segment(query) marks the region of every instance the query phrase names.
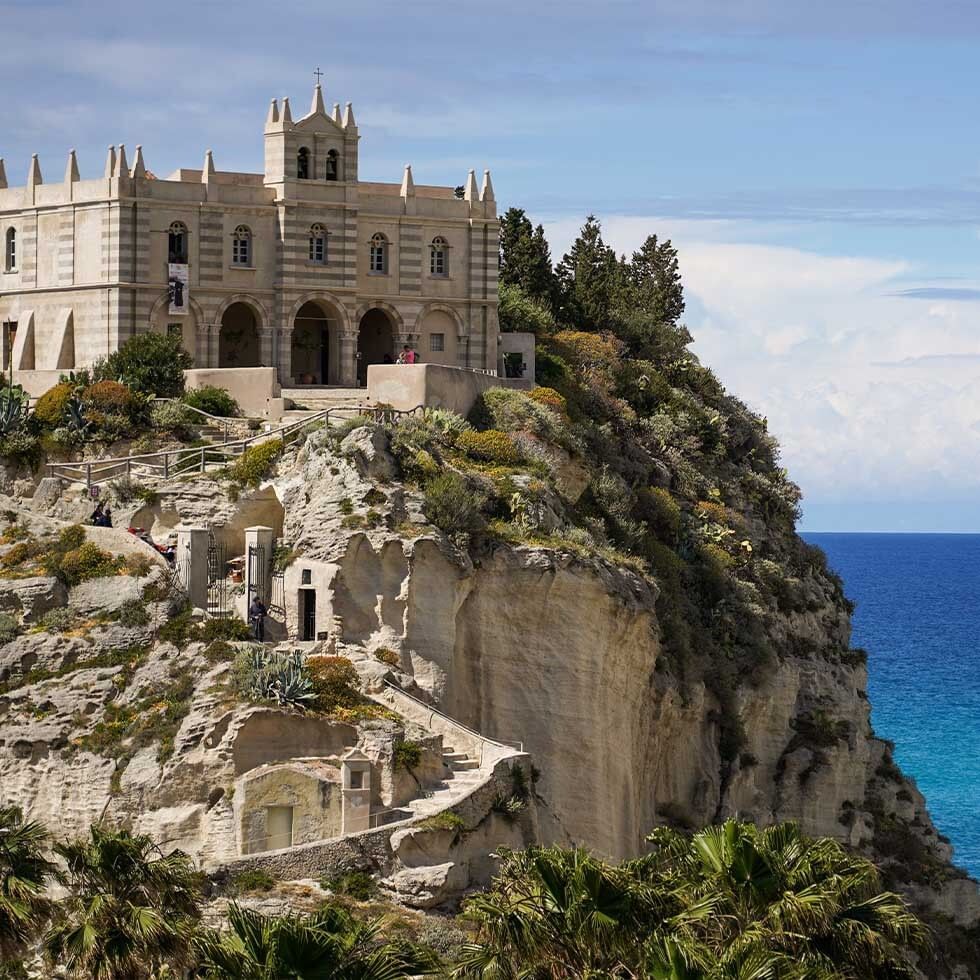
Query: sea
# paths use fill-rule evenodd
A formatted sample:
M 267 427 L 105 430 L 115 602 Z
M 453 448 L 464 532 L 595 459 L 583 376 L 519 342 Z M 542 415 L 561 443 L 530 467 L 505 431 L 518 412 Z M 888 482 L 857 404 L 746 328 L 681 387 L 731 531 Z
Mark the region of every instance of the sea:
M 955 863 L 980 878 L 980 534 L 804 533 L 803 538 L 825 550 L 831 567 L 842 577 L 848 597 L 856 604 L 851 646 L 867 649 L 872 722 L 876 735 L 895 742 L 895 758 L 905 773 L 912 776 L 925 797 L 936 828 L 953 842 Z

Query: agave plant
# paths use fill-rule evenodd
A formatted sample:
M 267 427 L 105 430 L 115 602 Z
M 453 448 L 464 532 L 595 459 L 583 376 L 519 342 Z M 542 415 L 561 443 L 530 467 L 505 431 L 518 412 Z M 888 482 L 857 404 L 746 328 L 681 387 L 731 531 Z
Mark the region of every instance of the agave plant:
M 66 403 L 67 424 L 66 426 L 71 433 L 75 435 L 86 435 L 93 427 L 92 423 L 86 418 L 83 404 L 78 397 L 72 396 Z
M 243 690 L 249 696 L 257 699 L 274 701 L 283 706 L 288 705 L 302 709 L 307 707 L 317 698 L 312 683 L 304 668 L 301 656 L 298 652 L 282 653 L 252 648 L 244 672 Z
M 11 389 L 3 389 L 0 393 L 0 436 L 7 435 L 19 430 L 26 420 L 27 416 L 26 402 L 20 399 L 16 391 Z

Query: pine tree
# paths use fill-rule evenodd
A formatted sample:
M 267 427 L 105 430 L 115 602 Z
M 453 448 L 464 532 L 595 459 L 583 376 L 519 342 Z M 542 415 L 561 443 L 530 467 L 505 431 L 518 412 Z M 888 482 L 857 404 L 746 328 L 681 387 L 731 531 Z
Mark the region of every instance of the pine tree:
M 654 233 L 647 237 L 639 251 L 634 252 L 628 267 L 631 297 L 637 309 L 651 316 L 656 322 L 673 325 L 677 323 L 685 308 L 677 251 L 669 239 L 659 243 Z
M 590 214 L 571 248 L 562 259 L 557 269 L 560 298 L 559 318 L 562 322 L 586 330 L 602 330 L 611 328 L 614 305 L 620 291 L 620 266 L 614 251 L 602 240 L 600 221 Z
M 500 261 L 499 280 L 502 285 L 517 286 L 530 298 L 552 307 L 555 292 L 554 279 L 549 247 L 541 224 L 534 228 L 523 209 L 511 208 L 501 217 L 500 240 Z

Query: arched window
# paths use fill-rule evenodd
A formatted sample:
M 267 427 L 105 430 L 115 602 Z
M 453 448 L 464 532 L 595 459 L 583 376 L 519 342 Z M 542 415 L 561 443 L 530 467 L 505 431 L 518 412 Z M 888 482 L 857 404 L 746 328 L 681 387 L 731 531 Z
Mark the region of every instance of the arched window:
M 328 181 L 338 181 L 338 153 L 334 148 L 328 151 L 326 159 L 326 167 L 325 176 Z
M 252 258 L 251 239 L 252 237 L 250 229 L 244 225 L 240 225 L 235 229 L 233 241 L 232 264 L 238 266 L 250 266 Z
M 186 264 L 188 260 L 188 238 L 186 226 L 182 222 L 176 221 L 170 225 L 168 232 L 168 262 L 178 264 Z
M 388 269 L 388 242 L 385 236 L 381 233 L 377 233 L 370 239 L 369 262 L 369 272 L 373 274 L 386 274 Z
M 310 175 L 309 149 L 305 147 L 301 147 L 298 152 L 297 157 L 297 179 L 309 179 Z
M 309 262 L 317 264 L 326 264 L 326 255 L 327 233 L 325 227 L 320 224 L 315 224 L 310 228 L 309 247 Z
M 16 230 L 12 227 L 7 230 L 5 238 L 5 271 L 12 272 L 16 270 L 17 265 L 16 242 Z
M 449 266 L 449 247 L 447 242 L 442 236 L 438 236 L 432 240 L 430 248 L 430 274 L 433 276 L 444 277 L 448 276 Z

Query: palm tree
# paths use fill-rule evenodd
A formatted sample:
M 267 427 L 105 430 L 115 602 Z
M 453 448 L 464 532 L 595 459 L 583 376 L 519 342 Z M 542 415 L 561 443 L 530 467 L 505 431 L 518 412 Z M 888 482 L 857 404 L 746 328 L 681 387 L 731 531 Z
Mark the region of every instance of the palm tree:
M 22 957 L 33 939 L 40 934 L 52 911 L 52 903 L 45 895 L 47 880 L 54 873 L 54 866 L 43 855 L 49 840 L 48 832 L 37 822 L 24 822 L 19 807 L 0 807 L 0 964 L 10 964 Z
M 55 845 L 54 851 L 66 863 L 65 882 L 70 892 L 62 904 L 62 916 L 44 937 L 45 952 L 51 963 L 65 968 L 69 976 L 96 980 L 137 980 L 158 974 L 165 969 L 181 970 L 192 961 L 192 939 L 200 918 L 199 878 L 186 855 L 178 850 L 164 856 L 150 837 L 95 827 L 90 828 L 90 836 Z
M 657 980 L 689 977 L 830 978 L 842 977 L 880 980 L 916 977 L 910 953 L 925 946 L 926 930 L 897 894 L 882 891 L 878 871 L 870 861 L 848 853 L 839 843 L 828 838 L 808 839 L 793 822 L 762 829 L 731 819 L 722 825 L 706 828 L 691 837 L 661 827 L 648 838 L 655 848 L 650 855 L 631 864 L 634 875 L 668 886 L 680 908 L 648 944 L 646 968 Z
M 491 890 L 468 901 L 465 914 L 478 925 L 480 942 L 466 947 L 452 975 L 500 980 L 528 977 L 574 978 L 587 976 L 634 977 L 639 964 L 641 940 L 673 910 L 669 895 L 652 881 L 642 881 L 628 866 L 618 867 L 603 862 L 582 849 L 551 847 L 502 853 L 502 866 Z
M 651 834 L 652 852 L 639 859 L 612 866 L 579 849 L 539 848 L 504 854 L 500 871 L 489 891 L 467 902 L 467 915 L 478 923 L 479 942 L 468 947 L 452 975 L 497 980 L 645 977 L 657 980 L 895 980 L 915 977 L 910 957 L 924 942 L 925 930 L 898 895 L 881 891 L 878 874 L 872 862 L 849 854 L 834 840 L 805 838 L 794 823 L 763 829 L 733 820 L 690 836 L 662 828 Z
M 379 941 L 380 922 L 359 923 L 345 910 L 329 905 L 308 916 L 293 915 L 267 916 L 233 904 L 228 911 L 229 932 L 207 930 L 199 936 L 196 945 L 199 958 L 198 976 L 212 980 L 374 980 L 394 980 L 434 972 L 437 962 L 432 954 L 406 943 Z

